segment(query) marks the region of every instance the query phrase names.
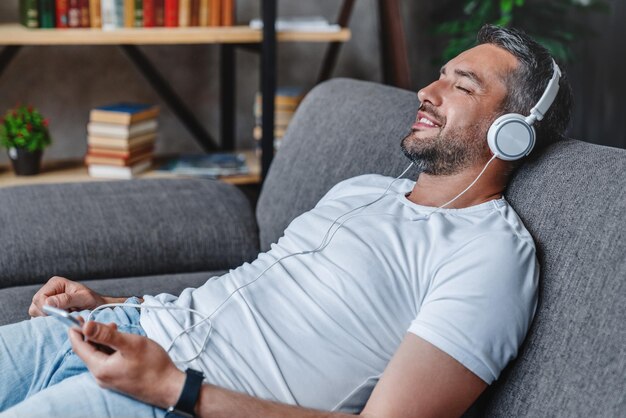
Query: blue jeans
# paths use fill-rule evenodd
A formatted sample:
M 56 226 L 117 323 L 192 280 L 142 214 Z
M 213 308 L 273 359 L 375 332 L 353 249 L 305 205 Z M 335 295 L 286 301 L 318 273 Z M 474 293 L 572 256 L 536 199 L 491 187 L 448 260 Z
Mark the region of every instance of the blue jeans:
M 57 319 L 50 317 L 38 317 L 27 321 L 0 327 L 0 418 L 17 417 L 95 417 L 163 417 L 166 411 L 143 403 L 121 394 L 99 387 L 81 359 L 73 353 L 67 334 L 67 327 Z M 121 332 L 146 335 L 139 324 L 139 312 L 136 308 L 126 307 L 117 307 L 97 311 L 92 319 L 105 323 L 115 322 Z M 77 313 L 86 319 L 89 311 Z M 137 299 L 131 298 L 127 302 L 138 303 Z

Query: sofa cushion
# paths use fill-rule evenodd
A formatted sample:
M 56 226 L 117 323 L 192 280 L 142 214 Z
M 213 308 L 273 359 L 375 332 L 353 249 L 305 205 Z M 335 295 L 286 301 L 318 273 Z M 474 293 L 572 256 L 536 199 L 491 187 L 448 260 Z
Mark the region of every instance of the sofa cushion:
M 90 280 L 81 282 L 101 294 L 111 296 L 142 296 L 147 294 L 154 295 L 161 293 L 168 293 L 177 295 L 184 289 L 190 287 L 199 287 L 212 277 L 222 275 L 224 271 L 210 271 L 208 272 L 201 272 L 127 278 L 121 278 L 97 280 Z M 0 289 L 0 326 L 28 319 L 28 310 L 33 296 L 41 286 L 40 284 Z
M 490 417 L 514 416 L 518 417 L 545 416 L 558 417 L 621 416 L 626 409 L 626 227 L 626 151 L 570 140 L 554 145 L 546 155 L 522 167 L 513 179 L 507 191 L 507 197 L 535 239 L 542 271 L 540 285 L 540 300 L 536 317 L 518 358 L 483 399 L 484 409 L 479 415 Z
M 257 207 L 257 217 L 262 251 L 269 249 L 270 244 L 277 241 L 287 226 L 295 217 L 312 208 L 329 189 L 341 180 L 365 173 L 377 173 L 397 177 L 410 162 L 401 151 L 400 145 L 402 138 L 408 134 L 416 115 L 418 101 L 415 93 L 369 82 L 344 79 L 334 79 L 317 86 L 304 99 L 291 122 L 266 179 Z M 417 172 L 413 171 L 406 176 L 415 178 Z
M 192 179 L 137 179 L 139 180 L 25 186 L 0 189 L 0 228 L 5 246 L 0 254 L 0 288 L 20 285 L 42 283 L 51 276 L 58 275 L 76 280 L 227 269 L 252 259 L 259 253 L 256 223 L 250 204 L 241 191 L 231 185 L 216 181 Z

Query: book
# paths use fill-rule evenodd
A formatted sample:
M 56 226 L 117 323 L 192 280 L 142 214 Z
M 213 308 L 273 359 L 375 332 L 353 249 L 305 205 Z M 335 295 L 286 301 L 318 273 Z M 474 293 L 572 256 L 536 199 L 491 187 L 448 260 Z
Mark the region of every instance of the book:
M 327 19 L 320 16 L 315 16 L 311 17 L 282 17 L 277 19 L 275 23 L 276 31 L 296 31 L 319 32 L 337 32 L 341 30 L 340 25 L 334 24 L 330 24 Z M 254 19 L 250 21 L 249 26 L 254 29 L 263 29 L 263 21 L 260 19 Z
M 81 22 L 81 18 L 80 5 L 79 0 L 69 0 L 68 11 L 68 27 L 75 28 L 80 27 Z
M 80 27 L 86 28 L 90 27 L 90 12 L 89 10 L 90 4 L 89 0 L 80 0 L 79 4 L 80 12 Z
M 190 26 L 195 27 L 195 26 L 199 26 L 199 20 L 200 0 L 190 0 L 191 3 L 190 8 Z
M 123 102 L 119 103 L 97 107 L 90 112 L 90 122 L 100 122 L 113 123 L 127 125 L 148 119 L 152 119 L 157 117 L 159 113 L 159 109 L 156 105 L 137 103 L 130 103 Z
M 224 26 L 234 26 L 235 22 L 235 0 L 223 0 L 222 4 L 222 8 L 221 25 Z
M 129 125 L 123 125 L 111 123 L 99 122 L 89 122 L 87 126 L 88 134 L 91 136 L 99 136 L 123 139 L 127 139 L 144 134 L 155 132 L 159 123 L 154 119 L 149 119 Z
M 135 6 L 136 0 L 123 0 L 123 26 L 128 28 L 135 27 Z
M 209 12 L 210 14 L 209 0 L 200 0 L 199 13 L 199 25 L 203 27 L 205 27 L 209 26 Z
M 152 151 L 144 152 L 145 153 L 135 155 L 131 155 L 127 158 L 111 157 L 104 156 L 98 155 L 87 154 L 85 157 L 85 162 L 87 165 L 96 164 L 116 166 L 125 166 L 123 167 L 131 166 L 139 162 L 143 161 L 147 159 L 151 159 L 153 154 Z
M 146 145 L 141 145 L 138 147 L 129 150 L 119 149 L 112 149 L 100 147 L 89 146 L 86 154 L 100 157 L 115 158 L 124 159 L 128 159 L 133 156 L 148 153 L 152 153 L 154 150 L 154 144 L 153 142 Z
M 151 167 L 151 160 L 145 160 L 130 166 L 125 167 L 121 166 L 114 166 L 94 164 L 88 166 L 88 172 L 90 176 L 95 177 L 107 178 L 124 179 L 130 179 L 134 177 L 138 174 L 145 171 Z
M 123 0 L 101 0 L 101 8 L 102 30 L 110 30 L 123 27 L 124 25 L 124 4 Z
M 177 27 L 179 18 L 178 17 L 178 13 L 179 7 L 178 0 L 165 0 L 164 7 L 165 7 L 164 14 L 164 25 L 167 27 Z
M 154 27 L 156 24 L 155 8 L 155 4 L 154 0 L 143 0 L 143 27 Z
M 155 18 L 155 26 L 158 27 L 163 27 L 164 25 L 164 14 L 165 0 L 154 0 Z
M 149 144 L 154 144 L 156 137 L 156 133 L 153 132 L 127 139 L 125 138 L 117 138 L 105 137 L 90 135 L 88 137 L 87 142 L 90 147 L 94 147 L 119 150 L 128 150 L 131 152 L 141 147 L 146 146 Z
M 39 28 L 55 28 L 55 0 L 39 0 L 38 4 L 38 8 Z
M 20 5 L 20 23 L 24 26 L 28 28 L 35 28 L 39 27 L 39 13 L 37 4 L 37 0 L 20 0 L 19 7 Z
M 255 126 L 253 129 L 253 138 L 259 142 L 262 138 L 262 127 L 260 126 Z M 285 135 L 286 131 L 286 128 L 275 128 L 274 131 L 274 137 L 277 138 L 281 138 Z
M 135 17 L 133 21 L 133 26 L 137 28 L 143 28 L 143 0 L 135 0 L 135 4 L 134 9 L 135 13 L 134 14 Z
M 101 0 L 90 0 L 89 6 L 90 16 L 90 24 L 92 28 L 102 28 L 101 9 Z
M 188 27 L 190 24 L 190 18 L 191 0 L 179 0 L 179 4 L 178 17 L 179 17 L 178 26 L 183 27 Z
M 160 167 L 157 168 L 158 171 L 163 171 L 181 175 L 215 178 L 223 176 L 241 175 L 250 173 L 243 154 L 229 153 L 214 153 L 202 155 L 184 155 L 170 160 Z
M 68 0 L 56 0 L 56 28 L 68 28 Z
M 209 13 L 209 26 L 221 26 L 221 0 L 210 0 L 209 5 L 210 10 Z

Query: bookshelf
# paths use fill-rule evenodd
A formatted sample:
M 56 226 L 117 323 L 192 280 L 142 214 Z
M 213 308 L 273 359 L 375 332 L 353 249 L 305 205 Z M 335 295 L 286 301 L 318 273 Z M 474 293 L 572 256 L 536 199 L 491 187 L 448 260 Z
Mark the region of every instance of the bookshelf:
M 0 165 L 0 188 L 14 186 L 53 183 L 82 182 L 97 181 L 111 181 L 111 179 L 101 178 L 95 178 L 88 175 L 87 168 L 82 161 L 72 160 L 60 160 L 56 161 L 48 161 L 43 163 L 41 173 L 34 176 L 16 176 L 13 171 L 10 165 Z M 237 185 L 252 185 L 260 183 L 260 164 L 259 159 L 254 150 L 243 151 L 250 171 L 249 174 L 221 178 L 218 180 Z M 137 178 L 183 178 L 184 176 L 176 175 L 151 169 L 138 175 Z M 158 168 L 158 166 L 164 163 L 167 157 L 156 157 L 153 163 L 153 168 Z
M 29 29 L 17 23 L 2 23 L 0 27 L 0 46 L 5 46 L 0 53 L 0 76 L 22 46 L 95 45 L 117 45 L 125 52 L 160 96 L 190 132 L 205 151 L 233 150 L 235 133 L 235 49 L 239 47 L 250 47 L 260 52 L 260 88 L 263 98 L 263 119 L 262 158 L 260 162 L 260 180 L 264 179 L 273 158 L 274 96 L 276 89 L 276 42 L 309 42 L 340 43 L 348 41 L 351 36 L 350 29 L 342 28 L 336 32 L 276 31 L 274 24 L 267 24 L 261 29 L 253 29 L 247 26 L 220 27 L 134 28 L 122 28 L 111 30 L 84 28 L 58 29 Z M 173 90 L 158 70 L 139 49 L 138 45 L 181 45 L 186 44 L 220 44 L 220 84 L 221 108 L 220 145 L 213 140 L 195 116 Z M 264 22 L 276 22 L 277 0 L 261 0 L 261 14 Z M 1 175 L 0 181 L 6 180 L 6 175 Z
M 0 25 L 0 45 L 117 45 L 121 44 L 140 45 L 212 44 L 260 44 L 263 39 L 262 30 L 252 29 L 247 26 L 219 27 L 196 27 L 174 28 L 157 27 L 151 28 L 122 28 L 114 30 L 107 30 L 84 28 L 58 29 L 29 29 L 17 23 L 5 23 Z M 279 42 L 347 42 L 350 38 L 350 30 L 344 28 L 337 32 L 278 32 L 275 39 Z

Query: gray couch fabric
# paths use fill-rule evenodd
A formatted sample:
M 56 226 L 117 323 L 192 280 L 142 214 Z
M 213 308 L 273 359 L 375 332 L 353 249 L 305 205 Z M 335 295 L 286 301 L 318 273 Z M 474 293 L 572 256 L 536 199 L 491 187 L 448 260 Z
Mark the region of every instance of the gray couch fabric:
M 264 185 L 257 208 L 258 236 L 250 211 L 240 195 L 226 187 L 201 184 L 186 180 L 176 184 L 176 191 L 160 192 L 164 184 L 141 181 L 128 182 L 126 196 L 117 185 L 63 185 L 0 193 L 0 228 L 9 230 L 7 243 L 17 240 L 16 246 L 0 257 L 1 283 L 18 286 L 70 270 L 79 278 L 114 276 L 129 278 L 88 282 L 104 293 L 119 295 L 153 293 L 202 284 L 212 273 L 134 278 L 129 276 L 184 271 L 204 271 L 224 269 L 255 257 L 259 240 L 262 250 L 277 240 L 294 217 L 314 206 L 318 199 L 338 181 L 363 173 L 400 174 L 408 164 L 399 147 L 401 138 L 407 134 L 418 104 L 414 93 L 365 82 L 336 79 L 316 87 L 300 105 Z M 626 416 L 626 305 L 625 294 L 626 268 L 626 151 L 569 140 L 552 146 L 546 153 L 523 166 L 514 176 L 506 194 L 537 242 L 541 265 L 540 302 L 535 320 L 518 357 L 466 415 L 473 417 L 606 417 Z M 0 314 L 9 315 L 8 306 L 26 306 L 38 286 L 0 288 Z M 15 216 L 13 212 L 34 200 L 43 202 Z M 43 192 L 51 199 L 51 207 L 35 194 Z M 119 225 L 119 230 L 99 229 L 112 223 Z M 51 230 L 63 239 L 49 241 Z M 20 273 L 20 266 L 29 270 L 29 274 Z M 66 214 L 69 208 L 81 216 Z M 20 193 L 20 198 L 6 196 Z
M 626 151 L 571 140 L 556 144 L 545 156 L 522 167 L 509 185 L 507 197 L 537 242 L 542 270 L 540 286 L 540 304 L 532 327 L 518 359 L 485 398 L 485 408 L 480 415 L 488 417 L 516 416 L 523 417 L 626 417 Z
M 159 179 L 149 180 L 27 186 L 0 189 L 0 229 L 5 246 L 0 255 L 0 287 L 42 283 L 55 274 L 76 280 L 215 270 L 236 266 L 255 257 L 258 252 L 256 223 L 248 201 L 242 193 L 231 185 L 211 180 L 187 180 Z

